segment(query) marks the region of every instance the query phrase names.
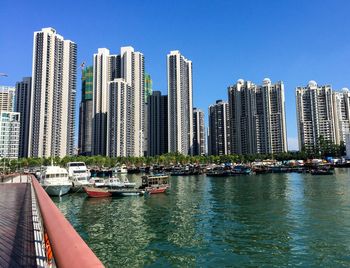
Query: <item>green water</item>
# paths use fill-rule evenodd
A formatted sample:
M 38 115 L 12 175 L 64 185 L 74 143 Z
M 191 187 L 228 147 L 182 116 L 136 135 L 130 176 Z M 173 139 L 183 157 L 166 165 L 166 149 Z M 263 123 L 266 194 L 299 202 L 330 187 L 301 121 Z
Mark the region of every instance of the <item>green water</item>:
M 301 174 L 273 174 L 220 178 L 214 178 L 203 176 L 171 177 L 171 191 L 167 194 L 162 194 L 145 197 L 133 197 L 97 199 L 86 198 L 84 194 L 72 194 L 52 199 L 95 253 L 107 267 L 279 267 L 283 266 L 322 267 L 350 267 L 350 169 L 337 169 L 334 176 L 316 176 Z M 130 181 L 137 181 L 139 176 L 130 176 Z

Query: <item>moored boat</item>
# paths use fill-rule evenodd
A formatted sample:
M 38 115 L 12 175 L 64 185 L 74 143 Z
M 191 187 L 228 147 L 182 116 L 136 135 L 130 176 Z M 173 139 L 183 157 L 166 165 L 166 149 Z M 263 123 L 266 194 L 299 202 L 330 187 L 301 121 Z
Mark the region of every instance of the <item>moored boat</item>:
M 89 187 L 83 187 L 84 191 L 86 192 L 89 197 L 97 198 L 108 197 L 112 196 L 112 193 L 109 192 L 107 188 L 103 188 Z
M 149 175 L 147 176 L 142 176 L 142 185 L 138 188 L 140 189 L 144 189 L 145 193 L 152 194 L 163 193 L 167 191 L 170 187 L 169 182 L 168 183 L 169 176 L 165 175 Z
M 58 166 L 54 166 L 53 163 L 51 166 L 47 166 L 45 170 L 42 172 L 41 176 L 40 183 L 44 189 L 49 195 L 54 196 L 61 196 L 68 193 L 71 188 L 72 185 L 69 179 L 67 170 Z

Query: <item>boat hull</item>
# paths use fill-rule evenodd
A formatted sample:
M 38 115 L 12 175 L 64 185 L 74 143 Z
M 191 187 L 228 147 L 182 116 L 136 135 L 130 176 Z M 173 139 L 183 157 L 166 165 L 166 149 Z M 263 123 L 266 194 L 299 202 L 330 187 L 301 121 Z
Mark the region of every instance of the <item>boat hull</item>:
M 86 192 L 89 197 L 95 198 L 99 198 L 108 197 L 112 196 L 112 195 L 108 190 L 99 188 L 88 187 L 84 187 L 84 191 Z
M 165 193 L 167 191 L 168 187 L 150 187 L 152 188 L 147 188 L 145 189 L 146 193 L 150 194 L 154 194 Z
M 44 188 L 48 195 L 53 196 L 61 196 L 67 194 L 71 188 L 71 186 L 69 185 L 51 185 L 47 186 L 43 185 L 42 187 Z

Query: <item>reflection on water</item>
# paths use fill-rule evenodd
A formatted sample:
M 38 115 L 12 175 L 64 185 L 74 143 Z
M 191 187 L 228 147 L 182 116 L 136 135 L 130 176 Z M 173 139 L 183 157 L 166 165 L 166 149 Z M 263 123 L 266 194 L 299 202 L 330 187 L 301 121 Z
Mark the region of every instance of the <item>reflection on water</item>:
M 53 200 L 83 238 L 107 267 L 167 267 L 171 266 L 184 267 L 264 266 L 268 267 L 295 266 L 350 266 L 350 169 L 337 169 L 335 176 L 314 176 L 307 174 L 272 174 L 223 178 L 213 178 L 204 176 L 178 177 L 171 178 L 171 190 L 168 194 L 140 197 L 94 199 L 86 198 L 85 194 L 71 194 Z M 138 175 L 129 176 L 129 180 L 139 182 Z

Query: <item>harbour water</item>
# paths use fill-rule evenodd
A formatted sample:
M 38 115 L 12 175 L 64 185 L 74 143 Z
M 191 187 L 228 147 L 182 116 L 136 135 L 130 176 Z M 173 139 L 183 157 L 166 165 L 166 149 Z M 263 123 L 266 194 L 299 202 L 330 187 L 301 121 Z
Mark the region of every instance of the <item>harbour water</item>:
M 83 194 L 70 194 L 53 200 L 66 217 L 95 253 L 107 267 L 279 267 L 283 266 L 324 267 L 350 267 L 350 169 L 336 169 L 333 176 L 313 176 L 309 174 L 290 173 L 286 174 L 271 174 L 217 178 L 208 177 L 204 175 L 188 177 L 174 177 L 170 178 L 171 188 L 170 193 L 143 197 L 136 196 L 120 198 L 92 199 Z M 140 176 L 128 176 L 130 181 L 137 181 Z

